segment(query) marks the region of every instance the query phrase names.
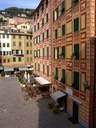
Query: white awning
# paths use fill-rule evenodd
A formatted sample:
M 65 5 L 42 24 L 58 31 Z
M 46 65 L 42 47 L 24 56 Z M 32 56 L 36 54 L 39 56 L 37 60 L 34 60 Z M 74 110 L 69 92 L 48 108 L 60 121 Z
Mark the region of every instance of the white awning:
M 51 84 L 51 82 L 42 77 L 36 77 L 34 78 L 39 84 L 43 85 L 47 85 Z
M 3 70 L 5 68 L 2 66 L 0 66 L 0 70 Z
M 69 96 L 69 97 L 71 100 L 76 102 L 76 103 L 81 105 L 82 103 L 82 102 L 72 96 Z
M 14 68 L 12 67 L 4 67 L 4 71 L 14 71 Z
M 50 95 L 52 99 L 56 102 L 58 98 L 60 98 L 66 96 L 66 94 L 65 93 L 61 91 L 56 91 L 58 92 L 55 92 L 51 94 Z
M 24 71 L 28 70 L 28 67 L 19 67 L 19 71 Z

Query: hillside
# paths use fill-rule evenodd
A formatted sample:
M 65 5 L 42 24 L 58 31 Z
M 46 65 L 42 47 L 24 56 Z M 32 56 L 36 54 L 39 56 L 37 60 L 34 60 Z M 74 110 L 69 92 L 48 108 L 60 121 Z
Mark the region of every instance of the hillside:
M 0 13 L 6 16 L 11 17 L 17 16 L 20 17 L 26 17 L 29 18 L 27 17 L 31 18 L 32 14 L 32 13 L 34 10 L 35 9 L 24 8 L 26 9 L 23 8 L 12 7 L 8 8 L 4 9 L 6 10 L 1 10 Z

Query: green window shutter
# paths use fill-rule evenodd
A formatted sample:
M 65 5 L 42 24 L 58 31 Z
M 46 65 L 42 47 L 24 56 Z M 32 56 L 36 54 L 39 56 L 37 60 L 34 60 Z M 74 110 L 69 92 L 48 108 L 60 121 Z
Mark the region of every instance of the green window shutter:
M 76 59 L 79 59 L 79 44 L 75 44 L 74 47 L 74 53 L 76 57 Z
M 55 19 L 55 12 L 53 10 L 53 23 Z
M 56 66 L 56 75 L 58 78 L 58 68 Z
M 64 13 L 65 9 L 65 2 L 63 0 L 62 5 L 62 13 Z
M 78 32 L 79 30 L 79 18 L 75 18 L 77 19 L 74 19 L 74 32 Z
M 55 39 L 59 38 L 58 37 L 58 30 L 56 28 L 55 33 Z
M 74 72 L 74 79 L 73 88 L 77 90 L 79 89 L 79 72 Z
M 59 47 L 57 47 L 57 57 L 59 60 Z
M 62 46 L 62 58 L 65 58 L 65 46 Z
M 49 47 L 47 47 L 47 58 L 49 58 Z
M 55 47 L 54 49 L 54 60 L 55 58 Z
M 18 50 L 16 50 L 16 54 L 18 54 Z
M 62 36 L 66 35 L 65 34 L 65 25 L 63 25 L 62 28 Z

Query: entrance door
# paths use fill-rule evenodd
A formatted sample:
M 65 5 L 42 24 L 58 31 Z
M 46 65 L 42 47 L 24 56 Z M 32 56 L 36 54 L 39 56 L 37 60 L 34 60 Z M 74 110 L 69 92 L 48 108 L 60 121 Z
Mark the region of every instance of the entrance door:
M 78 106 L 75 101 L 74 103 L 73 101 L 73 117 L 76 122 L 78 122 Z

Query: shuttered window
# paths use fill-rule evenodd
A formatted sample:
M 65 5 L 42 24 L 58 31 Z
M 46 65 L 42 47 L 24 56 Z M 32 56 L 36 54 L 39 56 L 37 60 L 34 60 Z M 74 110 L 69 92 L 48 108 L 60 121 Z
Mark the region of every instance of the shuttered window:
M 79 72 L 74 72 L 74 82 L 72 83 L 72 87 L 77 90 L 79 90 Z
M 60 81 L 60 82 L 65 83 L 65 69 L 62 69 L 62 77 Z
M 74 19 L 74 32 L 78 32 L 79 30 L 79 18 L 75 18 L 77 19 Z

